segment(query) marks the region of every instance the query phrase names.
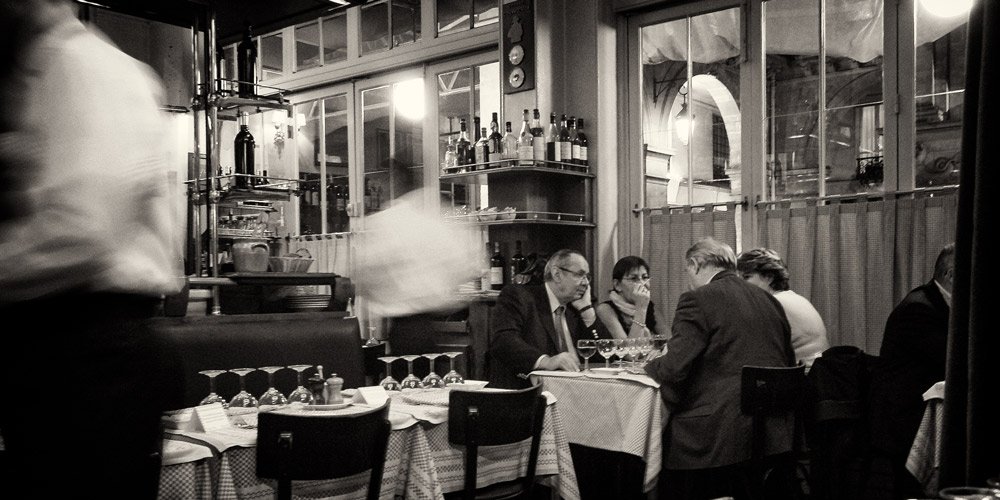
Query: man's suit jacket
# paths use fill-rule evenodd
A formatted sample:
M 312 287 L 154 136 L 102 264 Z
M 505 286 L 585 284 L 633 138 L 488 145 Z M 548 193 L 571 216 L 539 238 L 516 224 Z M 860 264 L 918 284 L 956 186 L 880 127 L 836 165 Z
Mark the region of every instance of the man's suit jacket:
M 647 373 L 661 384 L 661 395 L 671 413 L 664 435 L 665 468 L 683 470 L 713 468 L 741 462 L 751 459 L 751 418 L 740 410 L 741 370 L 744 365 L 784 367 L 794 365 L 794 353 L 791 346 L 789 325 L 781 306 L 769 293 L 745 281 L 734 272 L 722 271 L 707 284 L 682 294 L 677 307 L 666 354 L 653 360 L 646 368 Z M 768 455 L 791 450 L 792 418 L 770 418 L 767 424 Z
M 872 445 L 884 452 L 903 459 L 911 448 L 926 406 L 921 395 L 935 383 L 944 380 L 949 316 L 950 310 L 936 284 L 932 281 L 912 290 L 891 313 L 887 321 L 878 359 L 875 364 L 870 394 Z
M 537 359 L 544 354 L 552 356 L 558 354 L 557 334 L 546 291 L 545 286 L 509 285 L 503 288 L 491 313 L 489 350 L 487 356 L 488 373 L 491 387 L 506 388 L 522 388 L 530 386 L 527 374 L 532 371 Z M 610 338 L 610 334 L 599 319 L 588 328 L 577 311 L 567 304 L 565 318 L 573 344 L 580 338 Z

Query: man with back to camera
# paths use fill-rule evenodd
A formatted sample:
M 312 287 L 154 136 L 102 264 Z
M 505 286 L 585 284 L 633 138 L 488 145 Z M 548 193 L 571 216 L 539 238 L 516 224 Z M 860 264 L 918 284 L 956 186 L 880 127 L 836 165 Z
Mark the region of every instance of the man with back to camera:
M 891 474 L 892 498 L 923 497 L 925 492 L 905 466 L 907 457 L 919 427 L 925 407 L 922 394 L 945 377 L 947 340 L 954 266 L 954 242 L 947 245 L 938 253 L 932 280 L 910 291 L 888 316 L 878 359 L 873 372 L 870 393 L 871 409 L 871 443 L 873 450 L 873 469 Z
M 670 419 L 663 434 L 664 469 L 660 476 L 659 489 L 666 499 L 699 499 L 729 496 L 747 498 L 750 473 L 752 419 L 741 412 L 741 370 L 744 365 L 786 367 L 795 365 L 789 325 L 781 306 L 771 294 L 744 280 L 736 273 L 736 255 L 727 244 L 706 237 L 690 247 L 684 256 L 692 289 L 680 296 L 665 354 L 651 361 L 645 368 L 647 373 L 660 384 L 661 396 L 670 412 Z M 791 450 L 793 425 L 791 418 L 774 418 L 767 421 L 768 448 L 765 456 Z
M 543 285 L 508 285 L 502 289 L 491 317 L 488 359 L 491 387 L 508 388 L 524 388 L 530 385 L 528 373 L 534 370 L 558 370 L 579 371 L 579 362 L 575 350 L 577 340 L 584 338 L 611 338 L 610 333 L 597 318 L 592 306 L 590 292 L 590 268 L 583 255 L 573 250 L 563 249 L 554 253 L 546 262 Z

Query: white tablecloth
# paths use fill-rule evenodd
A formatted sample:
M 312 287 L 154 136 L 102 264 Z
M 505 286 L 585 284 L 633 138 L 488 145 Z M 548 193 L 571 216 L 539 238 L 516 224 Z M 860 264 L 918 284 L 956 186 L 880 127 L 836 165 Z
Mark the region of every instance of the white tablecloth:
M 943 424 L 944 382 L 938 382 L 924 393 L 923 397 L 926 402 L 925 411 L 917 433 L 906 462 L 906 467 L 920 483 L 928 494 L 937 494 L 941 457 L 942 433 Z

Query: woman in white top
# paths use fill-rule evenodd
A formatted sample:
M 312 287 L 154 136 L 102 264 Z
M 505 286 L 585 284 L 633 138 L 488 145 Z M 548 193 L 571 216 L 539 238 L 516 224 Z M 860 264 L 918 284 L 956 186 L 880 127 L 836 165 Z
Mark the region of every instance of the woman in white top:
M 775 251 L 765 248 L 757 248 L 742 252 L 737 259 L 738 270 L 747 281 L 771 293 L 783 307 L 791 330 L 791 340 L 797 362 L 805 365 L 807 371 L 817 357 L 829 347 L 825 325 L 817 310 L 806 298 L 789 289 L 789 274 L 786 266 Z

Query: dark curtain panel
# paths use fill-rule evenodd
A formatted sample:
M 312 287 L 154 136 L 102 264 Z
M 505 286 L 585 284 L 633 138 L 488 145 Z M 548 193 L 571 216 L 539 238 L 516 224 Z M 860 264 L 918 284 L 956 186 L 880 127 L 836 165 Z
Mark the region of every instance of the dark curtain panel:
M 995 361 L 1000 351 L 1000 333 L 997 329 L 991 296 L 996 290 L 996 256 L 988 254 L 987 240 L 990 233 L 996 233 L 1000 207 L 992 198 L 1000 188 L 998 169 L 1000 163 L 1000 129 L 996 121 L 1000 113 L 1000 1 L 978 0 L 972 10 L 969 21 L 967 74 L 962 152 L 961 186 L 959 192 L 954 291 L 948 350 L 941 473 L 941 486 L 971 485 L 984 487 L 986 479 L 1000 475 L 1000 419 L 995 409 L 1000 399 L 1000 372 Z

